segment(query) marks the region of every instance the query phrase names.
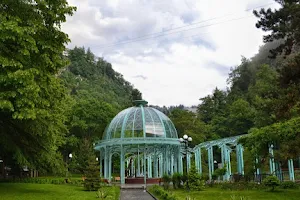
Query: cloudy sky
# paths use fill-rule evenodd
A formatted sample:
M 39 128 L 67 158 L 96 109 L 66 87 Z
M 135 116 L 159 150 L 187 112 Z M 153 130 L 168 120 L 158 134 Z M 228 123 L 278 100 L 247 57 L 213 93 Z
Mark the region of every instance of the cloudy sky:
M 68 33 L 72 41 L 68 47 L 81 46 L 90 47 L 95 54 L 112 63 L 114 69 L 123 74 L 125 78 L 143 93 L 143 98 L 153 105 L 174 105 L 183 104 L 189 106 L 199 104 L 199 99 L 211 93 L 215 87 L 226 89 L 226 80 L 231 67 L 237 66 L 240 62 L 242 56 L 251 57 L 257 53 L 259 46 L 263 44 L 262 39 L 263 32 L 255 27 L 256 18 L 252 14 L 253 8 L 264 7 L 277 7 L 273 0 L 147 0 L 69 0 L 69 4 L 77 7 L 77 11 L 63 26 L 63 30 Z

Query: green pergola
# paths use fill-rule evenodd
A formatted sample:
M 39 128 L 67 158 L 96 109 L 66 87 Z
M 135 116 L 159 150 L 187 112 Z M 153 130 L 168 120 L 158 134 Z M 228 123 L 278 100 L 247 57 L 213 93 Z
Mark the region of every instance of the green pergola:
M 208 172 L 210 181 L 214 172 L 214 166 L 215 162 L 213 148 L 219 148 L 221 152 L 221 162 L 222 166 L 226 166 L 226 173 L 222 180 L 229 181 L 232 174 L 231 163 L 231 152 L 236 151 L 237 169 L 237 173 L 244 176 L 244 169 L 243 146 L 237 142 L 241 137 L 245 137 L 246 135 L 232 137 L 201 143 L 192 148 L 188 148 L 187 153 L 183 144 L 181 144 L 178 138 L 177 132 L 171 120 L 166 115 L 154 108 L 146 106 L 147 102 L 143 100 L 135 101 L 135 106 L 126 109 L 117 114 L 106 129 L 102 140 L 95 144 L 95 149 L 100 152 L 100 176 L 110 181 L 112 176 L 112 156 L 116 154 L 120 157 L 120 181 L 123 185 L 126 177 L 143 177 L 146 184 L 146 178 L 156 178 L 161 177 L 165 174 L 171 175 L 176 172 L 183 173 L 183 158 L 186 157 L 187 161 L 187 168 L 191 168 L 191 158 L 194 157 L 195 165 L 198 170 L 202 175 L 202 150 L 207 150 Z M 274 161 L 273 152 L 273 145 L 269 145 L 269 152 L 271 156 L 269 164 L 270 168 L 270 174 L 280 171 L 279 163 Z M 289 159 L 288 163 L 289 177 L 291 181 L 295 181 L 294 172 L 293 160 Z M 260 169 L 257 169 L 256 173 L 257 177 L 261 174 Z M 280 174 L 276 174 L 279 178 Z M 256 161 L 259 162 L 259 157 Z
M 120 156 L 120 178 L 121 184 L 125 184 L 125 168 L 127 173 L 127 177 L 143 177 L 146 181 L 146 177 L 151 178 L 156 178 L 161 177 L 165 174 L 172 174 L 175 172 L 182 172 L 182 160 L 180 152 L 181 147 L 175 127 L 169 118 L 161 112 L 151 107 L 147 107 L 147 101 L 139 100 L 135 102 L 135 106 L 126 109 L 122 111 L 114 118 L 106 129 L 102 140 L 95 145 L 95 149 L 100 151 L 100 170 L 101 176 L 111 181 L 112 167 L 112 157 L 115 153 Z

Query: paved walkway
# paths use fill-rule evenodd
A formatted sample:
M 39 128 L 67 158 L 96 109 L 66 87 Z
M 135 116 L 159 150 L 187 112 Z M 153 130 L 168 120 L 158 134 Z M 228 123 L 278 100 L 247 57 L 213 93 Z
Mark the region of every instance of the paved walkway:
M 142 189 L 121 189 L 121 193 L 120 197 L 121 196 L 120 200 L 154 200 L 154 198 L 149 194 L 147 193 L 149 192 L 144 192 L 144 190 Z

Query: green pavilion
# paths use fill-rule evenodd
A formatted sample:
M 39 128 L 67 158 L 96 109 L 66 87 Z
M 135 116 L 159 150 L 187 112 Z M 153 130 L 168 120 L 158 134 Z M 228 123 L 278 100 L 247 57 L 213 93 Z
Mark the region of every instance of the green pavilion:
M 103 136 L 103 140 L 96 144 L 95 149 L 100 152 L 100 170 L 101 176 L 110 181 L 112 173 L 112 156 L 115 154 L 119 155 L 120 159 L 120 180 L 121 184 L 128 183 L 132 180 L 142 179 L 142 182 L 146 182 L 146 177 L 149 181 L 156 178 L 161 177 L 165 174 L 172 174 L 178 171 L 182 171 L 182 161 L 180 151 L 180 142 L 178 138 L 177 132 L 171 120 L 164 114 L 156 109 L 146 106 L 147 102 L 143 100 L 135 101 L 135 106 L 125 109 L 115 116 L 106 129 Z M 125 170 L 126 172 L 126 179 L 125 176 Z
M 239 138 L 246 135 L 237 136 L 201 143 L 192 148 L 188 147 L 188 143 L 192 141 L 192 138 L 185 135 L 181 138 L 179 138 L 175 127 L 171 120 L 164 114 L 157 109 L 147 106 L 148 101 L 140 100 L 136 100 L 134 106 L 126 109 L 117 114 L 105 130 L 102 140 L 95 144 L 95 150 L 100 151 L 100 176 L 110 182 L 112 178 L 113 156 L 118 156 L 120 159 L 120 170 L 119 175 L 121 184 L 130 183 L 137 183 L 141 184 L 154 183 L 158 183 L 158 180 L 165 174 L 171 175 L 176 172 L 183 173 L 183 160 L 185 160 L 186 170 L 191 168 L 192 159 L 194 159 L 195 166 L 199 173 L 202 174 L 202 152 L 207 151 L 206 155 L 204 159 L 208 166 L 208 170 L 209 180 L 212 180 L 212 176 L 216 167 L 226 167 L 226 174 L 221 178 L 225 181 L 231 180 L 234 174 L 244 176 L 244 169 L 243 146 L 238 143 Z M 275 161 L 273 156 L 271 156 L 269 163 L 270 169 L 269 174 L 276 174 L 281 181 L 283 179 L 282 175 L 276 173 L 281 171 L 279 163 Z M 295 181 L 294 172 L 293 160 L 288 160 L 288 176 L 290 181 Z M 232 172 L 231 165 L 231 154 L 234 150 L 236 157 L 236 172 Z M 257 168 L 255 174 L 256 181 L 260 181 L 261 177 L 260 169 Z M 273 151 L 274 145 L 269 145 L 269 155 L 273 155 Z M 220 158 L 215 161 L 214 150 L 219 152 Z

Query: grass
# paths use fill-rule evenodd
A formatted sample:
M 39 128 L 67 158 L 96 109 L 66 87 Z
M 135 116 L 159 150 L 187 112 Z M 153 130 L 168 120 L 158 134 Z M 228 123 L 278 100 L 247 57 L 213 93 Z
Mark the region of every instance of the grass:
M 192 191 L 188 193 L 186 190 L 170 190 L 169 193 L 176 197 L 176 199 L 180 200 L 184 200 L 189 198 L 189 200 L 287 200 L 285 199 L 292 200 L 299 200 L 300 194 L 300 189 L 280 190 L 279 189 L 274 192 L 272 192 L 265 190 L 251 189 L 253 190 L 226 190 L 218 188 L 206 188 L 205 190 L 201 191 Z M 153 195 L 154 193 L 154 187 L 150 187 L 149 190 Z
M 0 183 L 0 199 L 7 200 L 85 200 L 96 199 L 96 192 L 83 191 L 83 187 L 68 185 L 64 185 L 42 184 L 18 183 Z M 107 187 L 106 191 L 107 191 L 112 198 L 111 199 L 115 200 L 119 199 L 120 189 L 117 187 Z
M 191 200 L 201 200 L 255 200 L 287 200 L 285 199 L 292 200 L 299 200 L 300 195 L 300 191 L 299 189 L 291 190 L 278 190 L 274 192 L 271 192 L 263 190 L 252 190 L 232 191 L 224 190 L 217 188 L 208 188 L 203 191 L 195 192 L 190 192 L 189 195 L 191 198 Z M 186 191 L 182 190 L 175 191 L 175 190 L 171 192 L 179 199 L 184 199 L 188 196 Z

